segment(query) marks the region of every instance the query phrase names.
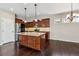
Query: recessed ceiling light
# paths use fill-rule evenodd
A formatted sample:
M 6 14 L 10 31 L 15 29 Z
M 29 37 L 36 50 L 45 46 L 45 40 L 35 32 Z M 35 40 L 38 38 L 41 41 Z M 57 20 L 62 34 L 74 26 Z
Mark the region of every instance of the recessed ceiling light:
M 24 3 L 25 6 L 27 3 Z
M 11 9 L 9 10 L 13 12 L 15 10 L 13 8 L 9 8 Z

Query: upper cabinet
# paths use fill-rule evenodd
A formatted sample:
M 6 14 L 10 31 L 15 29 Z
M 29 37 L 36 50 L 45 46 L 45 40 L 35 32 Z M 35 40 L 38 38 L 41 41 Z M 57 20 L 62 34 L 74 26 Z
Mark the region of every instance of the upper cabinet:
M 27 22 L 25 25 L 25 27 L 34 27 L 35 26 L 35 22 Z
M 16 18 L 15 21 L 15 23 L 23 23 L 25 22 L 21 19 Z
M 38 27 L 49 27 L 50 24 L 49 23 L 50 19 L 49 18 L 45 18 L 45 19 L 38 20 L 37 22 L 33 21 L 34 22 L 28 22 L 24 25 L 27 27 L 35 27 L 36 23 Z
M 38 27 L 49 27 L 50 23 L 49 25 L 49 20 L 51 19 L 47 18 L 45 19 L 40 20 L 42 21 L 38 21 Z

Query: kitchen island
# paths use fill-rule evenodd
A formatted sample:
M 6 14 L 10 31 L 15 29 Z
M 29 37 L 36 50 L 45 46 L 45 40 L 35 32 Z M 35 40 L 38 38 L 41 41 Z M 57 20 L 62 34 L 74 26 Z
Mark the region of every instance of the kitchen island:
M 46 38 L 45 34 L 47 33 L 37 32 L 20 32 L 22 33 L 17 33 L 19 37 L 19 45 L 23 45 L 23 46 L 31 48 L 37 50 L 41 51 L 45 46 L 46 39 L 45 36 Z

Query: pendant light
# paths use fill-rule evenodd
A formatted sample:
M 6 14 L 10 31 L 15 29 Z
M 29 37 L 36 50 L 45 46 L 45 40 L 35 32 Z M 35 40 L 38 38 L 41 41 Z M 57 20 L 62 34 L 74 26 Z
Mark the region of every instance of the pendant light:
M 73 4 L 71 2 L 71 11 L 70 18 L 69 18 L 72 23 L 73 19 Z
M 70 15 L 67 15 L 67 19 L 71 20 L 69 21 L 72 22 L 74 17 L 73 10 L 73 4 L 71 2 L 71 8 Z
M 34 4 L 35 8 L 35 22 L 37 22 L 37 4 Z
M 28 8 L 24 8 L 25 12 L 25 18 L 24 22 L 26 23 L 27 22 L 26 19 L 27 18 L 26 15 L 26 9 Z
M 37 4 L 34 4 L 35 8 L 35 20 L 34 18 L 35 22 L 35 26 L 33 27 L 35 27 L 35 31 L 38 32 L 39 31 L 38 27 L 38 23 L 37 14 Z

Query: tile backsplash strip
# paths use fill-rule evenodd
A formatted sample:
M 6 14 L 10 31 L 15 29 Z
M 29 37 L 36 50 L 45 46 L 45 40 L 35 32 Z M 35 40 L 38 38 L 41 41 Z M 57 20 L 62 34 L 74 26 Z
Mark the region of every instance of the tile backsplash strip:
M 49 32 L 50 31 L 50 27 L 39 27 L 39 29 L 38 27 L 39 31 L 44 31 Z M 25 31 L 33 31 L 37 28 L 25 28 Z

